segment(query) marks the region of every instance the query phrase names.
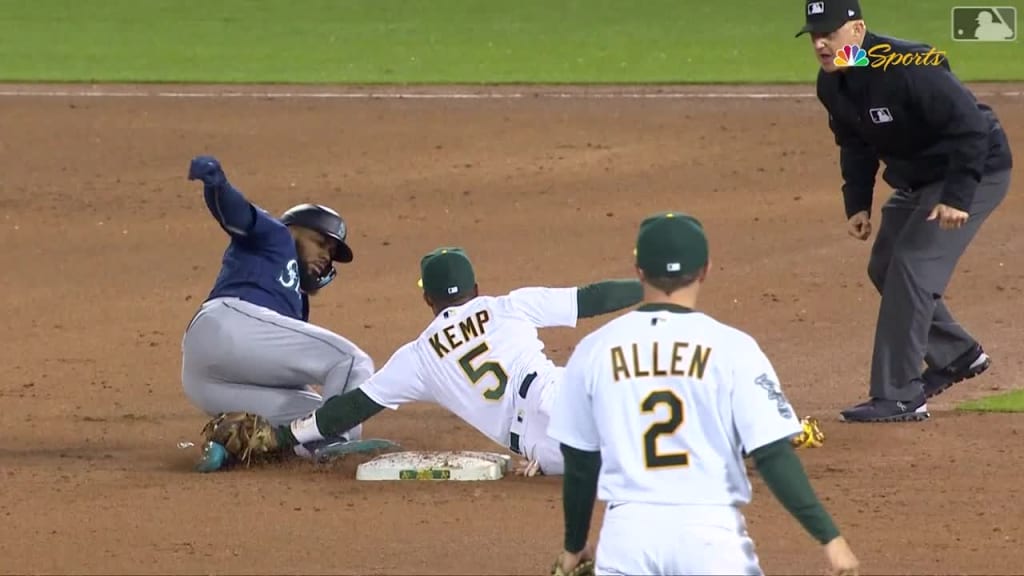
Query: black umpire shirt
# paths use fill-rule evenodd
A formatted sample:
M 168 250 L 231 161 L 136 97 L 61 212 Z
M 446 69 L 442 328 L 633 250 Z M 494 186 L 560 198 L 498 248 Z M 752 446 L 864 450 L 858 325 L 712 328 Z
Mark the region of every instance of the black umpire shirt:
M 829 113 L 829 125 L 839 146 L 845 208 L 848 218 L 858 212 L 871 210 L 874 184 L 880 160 L 887 164 L 882 178 L 895 189 L 912 189 L 944 180 L 941 203 L 968 212 L 983 173 L 1012 168 L 1012 158 L 1007 138 L 995 114 L 990 107 L 977 101 L 972 93 L 953 75 L 945 56 L 933 51 L 929 59 L 919 58 L 922 63 L 894 63 L 886 67 L 873 65 L 887 53 L 883 44 L 890 44 L 889 54 L 929 53 L 930 46 L 867 32 L 862 48 L 867 51 L 872 65 L 828 73 L 819 70 L 816 94 Z

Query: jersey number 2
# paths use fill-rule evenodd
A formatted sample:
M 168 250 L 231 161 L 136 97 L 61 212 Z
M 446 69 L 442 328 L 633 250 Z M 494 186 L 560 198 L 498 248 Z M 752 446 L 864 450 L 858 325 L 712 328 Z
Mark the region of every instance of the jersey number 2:
M 652 392 L 644 398 L 641 408 L 644 413 L 653 413 L 660 404 L 668 405 L 669 413 L 668 419 L 654 423 L 646 431 L 644 435 L 644 453 L 646 468 L 651 469 L 670 467 L 684 467 L 689 465 L 689 454 L 685 451 L 664 454 L 659 452 L 657 443 L 660 436 L 674 434 L 684 421 L 684 401 L 671 390 L 658 390 Z
M 473 361 L 481 355 L 487 352 L 489 348 L 486 342 L 483 342 L 462 356 L 458 361 L 461 368 L 473 384 L 478 384 L 487 374 L 492 374 L 497 382 L 495 386 L 486 390 L 482 395 L 489 400 L 500 400 L 505 393 L 508 382 L 508 375 L 501 365 L 495 361 L 486 361 L 477 366 L 473 367 Z

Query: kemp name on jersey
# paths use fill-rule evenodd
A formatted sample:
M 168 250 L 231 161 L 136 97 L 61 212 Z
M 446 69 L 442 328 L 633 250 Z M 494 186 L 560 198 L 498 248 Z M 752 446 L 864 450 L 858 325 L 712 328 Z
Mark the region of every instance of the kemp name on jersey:
M 536 329 L 546 327 L 575 327 L 577 320 L 577 288 L 536 288 L 519 288 L 503 296 L 480 296 L 460 306 L 448 308 L 438 314 L 416 340 L 402 346 L 374 376 L 360 388 L 377 404 L 393 409 L 410 402 L 433 402 L 443 406 L 501 445 L 507 444 L 515 407 L 515 391 L 526 376 L 534 372 L 540 376 L 557 367 L 543 352 L 544 346 Z

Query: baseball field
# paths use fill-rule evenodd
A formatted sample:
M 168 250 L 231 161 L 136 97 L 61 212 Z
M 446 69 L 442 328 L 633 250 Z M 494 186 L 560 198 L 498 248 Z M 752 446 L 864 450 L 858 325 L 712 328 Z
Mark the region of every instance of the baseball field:
M 358 342 L 380 364 L 431 320 L 416 285 L 420 255 L 440 244 L 461 244 L 475 260 L 482 292 L 494 294 L 525 285 L 566 286 L 631 275 L 632 242 L 641 217 L 667 208 L 696 214 L 709 232 L 714 269 L 702 294 L 703 310 L 754 335 L 773 362 L 797 412 L 821 419 L 826 445 L 800 452 L 813 483 L 870 574 L 1020 574 L 1024 566 L 1024 500 L 1021 495 L 1024 382 L 1020 339 L 1024 194 L 1020 178 L 964 256 L 945 297 L 951 309 L 993 356 L 993 368 L 929 402 L 932 420 L 919 424 L 851 425 L 837 422 L 838 410 L 864 398 L 878 299 L 865 274 L 870 245 L 846 236 L 836 149 L 813 88 L 816 65 L 806 37 L 792 38 L 802 23 L 801 2 L 581 1 L 495 3 L 469 0 L 341 1 L 0 0 L 0 278 L 7 335 L 0 363 L 0 572 L 119 574 L 544 574 L 562 544 L 560 478 L 507 478 L 494 482 L 356 482 L 354 457 L 322 467 L 298 462 L 204 475 L 193 471 L 199 432 L 207 418 L 187 403 L 179 383 L 181 333 L 212 285 L 227 241 L 186 172 L 194 154 L 214 154 L 247 197 L 274 213 L 306 200 L 338 207 L 350 225 L 355 260 L 312 305 L 312 320 Z M 1024 72 L 1021 43 L 954 42 L 946 0 L 862 0 L 868 25 L 876 31 L 933 43 L 1000 117 L 1014 147 L 1024 143 Z M 756 497 L 746 512 L 763 567 L 770 574 L 821 574 L 824 555 L 752 472 Z M 496 449 L 456 417 L 425 404 L 383 413 L 365 424 L 365 436 L 389 438 L 411 449 Z M 578 339 L 608 318 L 544 334 L 551 358 L 563 364 Z M 889 190 L 879 181 L 878 204 Z

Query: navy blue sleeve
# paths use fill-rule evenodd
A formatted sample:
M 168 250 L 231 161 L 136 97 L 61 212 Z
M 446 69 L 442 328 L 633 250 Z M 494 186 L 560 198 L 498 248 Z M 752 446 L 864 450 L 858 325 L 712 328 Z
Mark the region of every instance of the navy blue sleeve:
M 880 164 L 879 158 L 875 150 L 858 136 L 847 130 L 840 123 L 830 118 L 830 123 L 840 148 L 840 162 L 841 172 L 844 182 L 842 188 L 845 212 L 848 219 L 858 212 L 866 211 L 870 214 L 873 202 L 873 193 L 876 175 Z
M 828 124 L 836 143 L 840 148 L 840 165 L 843 182 L 842 190 L 846 217 L 849 218 L 859 212 L 866 211 L 870 213 L 872 207 L 875 182 L 880 163 L 877 152 L 851 128 L 833 115 L 826 101 L 819 93 L 819 99 L 829 112 Z
M 236 237 L 245 238 L 252 232 L 257 220 L 256 208 L 236 189 L 229 182 L 225 182 L 221 185 L 216 186 L 204 185 L 204 196 L 208 209 L 224 230 L 231 235 Z
M 945 142 L 951 144 L 941 202 L 958 210 L 968 211 L 983 174 L 989 143 L 989 125 L 971 93 L 961 84 L 946 66 L 906 66 L 905 71 L 909 99 L 922 120 L 929 127 Z

